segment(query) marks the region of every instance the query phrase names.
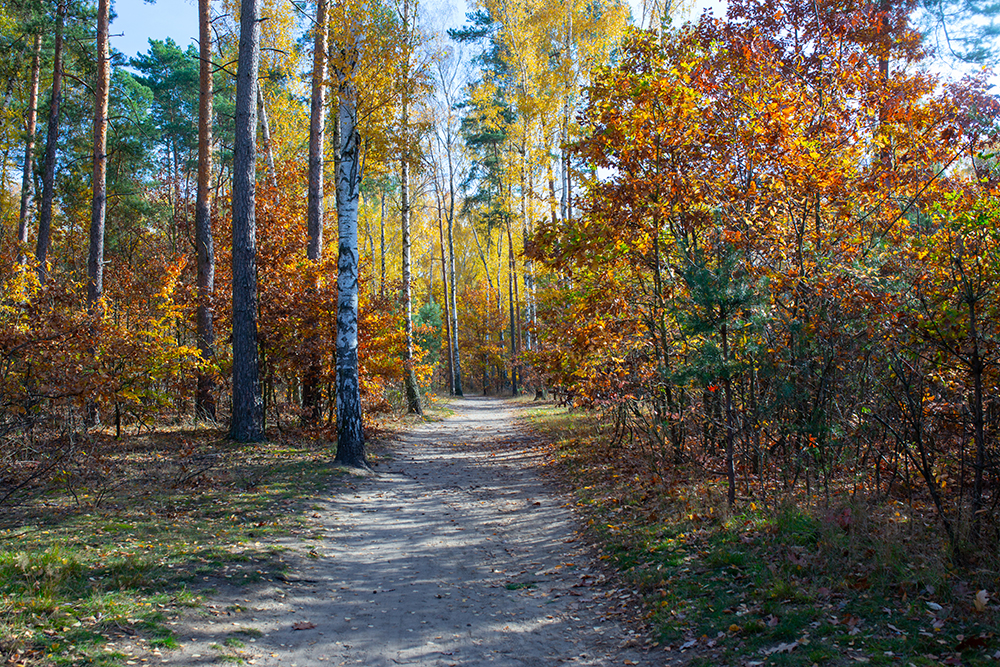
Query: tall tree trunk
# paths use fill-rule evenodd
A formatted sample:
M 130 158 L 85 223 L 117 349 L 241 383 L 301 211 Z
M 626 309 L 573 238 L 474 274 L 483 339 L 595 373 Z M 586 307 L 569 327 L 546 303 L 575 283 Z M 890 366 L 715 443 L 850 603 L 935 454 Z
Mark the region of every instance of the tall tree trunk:
M 109 26 L 110 18 L 110 0 L 99 0 L 97 22 L 97 78 L 95 90 L 95 106 L 93 126 L 93 153 L 92 206 L 89 236 L 88 271 L 88 310 L 92 313 L 96 312 L 99 302 L 103 295 L 104 236 L 107 197 L 106 188 L 108 102 L 110 82 Z
M 25 156 L 23 165 L 18 232 L 18 241 L 21 247 L 19 254 L 19 263 L 24 264 L 26 260 L 24 249 L 28 243 L 29 209 L 32 198 L 32 185 L 33 159 L 37 120 L 37 111 L 41 62 L 41 48 L 42 38 L 40 32 L 34 36 L 31 77 L 27 115 L 25 149 Z
M 357 92 L 354 82 L 350 79 L 341 81 L 339 103 L 339 129 L 340 145 L 337 178 L 338 240 L 338 301 L 336 355 L 337 387 L 337 425 L 338 441 L 335 462 L 350 467 L 367 468 L 358 375 L 358 213 L 359 191 L 361 181 L 360 140 L 357 124 Z
M 255 100 L 257 95 L 259 60 L 259 0 L 242 0 L 240 21 L 241 25 L 238 58 L 232 194 L 232 266 L 233 286 L 232 344 L 233 368 L 232 411 L 230 438 L 240 442 L 256 442 L 264 439 L 262 398 L 259 377 L 257 334 L 257 282 L 256 259 L 255 182 L 256 131 L 257 122 Z
M 51 102 L 47 129 L 46 150 L 43 177 L 43 188 L 35 257 L 38 264 L 37 268 L 39 280 L 44 282 L 47 272 L 47 263 L 51 240 L 51 227 L 54 196 L 56 155 L 59 133 L 59 117 L 62 94 L 62 65 L 63 35 L 65 23 L 66 1 L 62 0 L 58 3 L 55 36 Z
M 321 261 L 323 252 L 324 212 L 324 163 L 326 96 L 325 80 L 326 76 L 327 24 L 328 0 L 317 0 L 310 119 L 309 166 L 307 207 L 307 221 L 308 233 L 307 258 L 313 262 Z M 321 368 L 319 350 L 312 345 L 309 352 L 310 358 L 303 384 L 303 404 L 306 420 L 311 423 L 318 423 L 321 413 L 319 383 Z M 310 329 L 314 329 L 318 323 L 312 320 Z M 314 343 L 316 333 L 310 333 Z
M 199 37 L 200 60 L 199 71 L 198 168 L 195 219 L 195 240 L 197 260 L 197 278 L 198 302 L 196 316 L 196 331 L 197 345 L 202 358 L 207 361 L 214 361 L 214 315 L 212 305 L 214 290 L 215 257 L 211 221 L 211 193 L 213 100 L 214 90 L 212 73 L 211 24 L 211 0 L 199 0 Z M 215 382 L 211 373 L 198 372 L 195 402 L 195 413 L 197 417 L 214 421 L 216 417 Z
M 729 360 L 730 356 L 728 334 L 728 325 L 724 323 L 721 328 L 722 344 L 722 357 L 724 378 L 723 382 L 725 407 L 725 462 L 728 485 L 727 494 L 727 503 L 731 509 L 735 503 L 736 480 L 734 459 L 735 441 L 735 423 L 733 410 L 732 387 L 732 381 L 730 375 Z
M 450 291 L 451 309 L 451 324 L 453 368 L 453 387 L 455 396 L 463 396 L 458 329 L 458 314 L 454 254 L 454 236 L 453 231 L 455 200 L 455 187 L 449 128 L 447 155 L 449 172 L 449 197 L 447 221 L 449 258 L 448 283 Z
M 520 395 L 519 378 L 519 367 L 517 361 L 518 351 L 517 319 L 515 305 L 516 266 L 511 228 L 513 223 L 508 216 L 506 227 L 508 239 L 508 300 L 511 367 L 511 386 L 512 396 Z
M 402 267 L 403 297 L 405 313 L 404 383 L 408 414 L 422 414 L 420 395 L 414 368 L 414 356 L 412 302 L 412 282 L 409 187 L 409 84 L 409 66 L 411 31 L 409 11 L 409 0 L 403 0 L 403 28 L 407 42 L 403 71 L 401 75 L 403 86 L 401 96 L 401 130 L 402 138 L 400 168 L 402 243 Z
M 276 170 L 269 121 L 266 108 L 263 90 L 258 81 L 256 95 L 258 112 L 267 170 L 268 184 L 272 189 L 277 190 Z
M 384 296 L 386 281 L 386 255 L 385 232 L 385 186 L 383 185 L 380 196 L 380 261 L 381 259 L 379 291 L 380 296 Z
M 526 350 L 534 350 L 534 330 L 536 323 L 534 265 L 532 259 L 526 257 L 524 261 L 524 276 L 525 298 L 527 310 L 528 330 L 525 336 Z M 523 241 L 526 242 L 530 239 L 533 232 L 533 211 L 534 185 L 532 173 L 528 172 L 528 192 L 531 193 L 522 222 L 522 233 Z
M 408 162 L 404 151 L 404 155 L 401 161 L 401 216 L 402 238 L 402 299 L 405 310 L 404 382 L 408 414 L 422 414 L 421 402 L 414 367 L 413 321 L 412 314 L 412 271 L 410 230 L 409 217 L 410 211 L 408 181 Z M 404 101 L 404 120 L 406 117 L 406 105 Z
M 443 227 L 444 223 L 443 203 L 438 196 L 438 224 L 442 282 L 442 289 L 444 305 L 444 321 L 447 340 L 447 369 L 449 381 L 449 393 L 455 395 L 454 376 L 454 358 L 451 332 L 450 309 L 449 288 Z

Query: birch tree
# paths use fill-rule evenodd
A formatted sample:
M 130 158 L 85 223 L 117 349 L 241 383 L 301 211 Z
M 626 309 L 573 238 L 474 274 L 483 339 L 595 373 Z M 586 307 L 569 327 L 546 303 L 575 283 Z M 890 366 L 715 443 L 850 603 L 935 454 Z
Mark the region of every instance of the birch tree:
M 360 136 L 358 129 L 358 94 L 354 75 L 360 54 L 361 35 L 349 33 L 341 52 L 342 61 L 338 63 L 339 92 L 338 109 L 340 136 L 337 176 L 338 246 L 338 294 L 336 356 L 337 422 L 338 445 L 335 462 L 350 467 L 367 468 L 361 408 L 358 369 L 358 215 L 361 174 Z
M 411 157 L 410 119 L 411 71 L 411 62 L 413 50 L 413 30 L 411 25 L 410 6 L 409 0 L 403 0 L 400 12 L 403 39 L 400 99 L 400 180 L 402 244 L 402 296 L 405 312 L 404 383 L 407 406 L 407 412 L 411 414 L 422 414 L 421 400 L 414 369 L 414 346 L 413 341 L 411 241 L 410 234 L 410 201 L 409 172 Z
M 95 89 L 95 107 L 93 125 L 93 163 L 91 220 L 89 234 L 88 277 L 88 291 L 87 296 L 88 310 L 95 312 L 103 293 L 104 240 L 107 196 L 106 187 L 107 159 L 107 133 L 110 78 L 109 30 L 110 16 L 110 0 L 100 0 L 98 5 L 96 49 L 97 53 L 97 77 Z

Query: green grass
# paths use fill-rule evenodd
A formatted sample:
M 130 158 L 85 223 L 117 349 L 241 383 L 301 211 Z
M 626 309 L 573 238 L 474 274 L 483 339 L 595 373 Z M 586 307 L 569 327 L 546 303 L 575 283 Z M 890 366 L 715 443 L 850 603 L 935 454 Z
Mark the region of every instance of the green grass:
M 289 442 L 248 446 L 208 439 L 202 447 L 226 458 L 213 480 L 199 479 L 195 485 L 152 484 L 135 473 L 171 456 L 169 446 L 151 446 L 130 468 L 129 454 L 119 458 L 119 474 L 135 474 L 134 483 L 119 484 L 113 493 L 83 486 L 67 491 L 54 485 L 32 501 L 5 510 L 10 519 L 7 527 L 0 530 L 0 664 L 20 661 L 34 665 L 123 665 L 128 657 L 116 649 L 107 651 L 109 643 L 139 638 L 152 649 L 178 648 L 169 623 L 186 607 L 199 605 L 209 585 L 252 583 L 273 575 L 282 567 L 276 552 L 264 542 L 274 535 L 308 531 L 297 515 L 298 499 L 329 487 L 333 475 L 332 454 L 314 443 Z M 100 502 L 88 502 L 99 494 Z

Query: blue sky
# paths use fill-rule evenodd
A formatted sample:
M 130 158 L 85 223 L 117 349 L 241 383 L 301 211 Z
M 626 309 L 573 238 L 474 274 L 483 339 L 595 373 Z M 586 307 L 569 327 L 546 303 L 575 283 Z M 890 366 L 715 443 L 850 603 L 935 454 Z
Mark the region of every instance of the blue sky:
M 113 7 L 118 16 L 111 25 L 111 46 L 132 58 L 138 53 L 145 53 L 148 49 L 148 39 L 152 38 L 161 40 L 171 36 L 183 49 L 192 44 L 197 45 L 196 39 L 198 32 L 197 0 L 157 0 L 155 4 L 150 4 L 140 0 L 115 0 Z

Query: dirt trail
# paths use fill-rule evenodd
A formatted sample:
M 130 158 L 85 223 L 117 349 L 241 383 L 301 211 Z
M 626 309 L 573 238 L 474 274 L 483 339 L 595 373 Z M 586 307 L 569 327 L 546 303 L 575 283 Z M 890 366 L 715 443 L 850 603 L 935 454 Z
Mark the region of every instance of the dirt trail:
M 664 654 L 645 653 L 638 635 L 607 618 L 611 605 L 620 602 L 593 564 L 587 548 L 577 537 L 575 520 L 563 497 L 546 487 L 535 468 L 538 456 L 523 444 L 510 407 L 496 398 L 465 398 L 451 403 L 454 414 L 443 422 L 423 423 L 399 438 L 392 459 L 369 477 L 356 479 L 328 498 L 316 499 L 312 519 L 328 536 L 321 541 L 287 539 L 289 571 L 286 580 L 250 587 L 220 588 L 208 610 L 216 615 L 191 619 L 179 626 L 181 649 L 164 653 L 161 661 L 178 665 L 210 664 L 228 654 L 255 665 L 413 665 L 422 667 L 492 665 L 526 666 L 565 663 L 584 665 L 663 665 Z M 236 630 L 256 628 L 262 635 L 223 652 L 219 647 Z M 236 603 L 244 609 L 228 613 L 222 610 Z

